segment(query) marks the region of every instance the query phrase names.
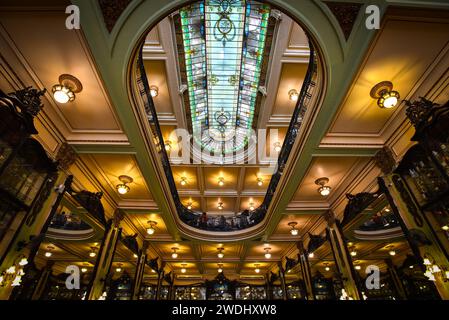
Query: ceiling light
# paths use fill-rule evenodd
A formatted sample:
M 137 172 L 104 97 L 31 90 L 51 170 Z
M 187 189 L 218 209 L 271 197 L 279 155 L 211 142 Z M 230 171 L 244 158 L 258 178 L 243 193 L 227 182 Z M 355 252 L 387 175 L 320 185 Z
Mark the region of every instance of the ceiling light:
M 187 208 L 188 210 L 192 210 L 192 208 L 193 204 L 191 200 L 187 203 Z
M 186 273 L 186 267 L 185 269 L 186 265 L 185 263 L 181 264 L 182 266 L 181 273 Z
M 48 246 L 47 246 L 46 250 L 47 248 L 47 250 L 44 255 L 48 258 L 52 256 L 52 252 L 51 251 L 55 249 L 55 247 L 50 245 Z
M 263 184 L 263 179 L 259 177 L 258 179 L 257 177 L 257 182 L 258 186 L 262 186 Z
M 183 186 L 185 186 L 187 183 L 186 179 L 187 181 L 187 178 L 185 177 L 181 177 L 180 185 L 181 184 Z
M 223 208 L 223 202 L 218 202 L 218 207 L 216 207 L 220 210 L 223 210 L 224 206 Z
M 173 247 L 171 248 L 173 252 L 172 252 L 171 256 L 174 260 L 175 259 L 178 257 L 177 249 L 178 250 L 180 249 L 177 247 Z
M 222 264 L 218 264 L 218 271 L 217 269 L 218 273 L 222 273 L 223 271 L 222 267 L 223 265 Z
M 447 231 L 449 231 L 449 225 L 444 225 L 442 228 L 442 230 Z
M 389 253 L 389 255 L 394 256 L 396 255 L 396 251 L 392 250 L 390 250 Z
M 389 109 L 395 107 L 398 103 L 400 96 L 398 92 L 392 90 L 393 86 L 392 82 L 388 81 L 384 81 L 375 85 L 370 92 L 370 96 L 374 99 L 377 99 L 377 103 L 380 108 L 385 108 Z
M 312 252 L 311 251 L 308 255 L 309 258 L 314 258 L 314 253 Z
M 264 255 L 266 259 L 270 259 L 272 256 L 270 252 L 271 248 L 269 247 L 264 248 L 265 251 L 265 255 Z
M 116 188 L 118 192 L 118 193 L 123 195 L 129 192 L 130 190 L 129 186 L 126 185 L 133 182 L 133 178 L 130 177 L 126 175 L 122 175 L 118 177 L 120 178 L 119 179 L 122 183 L 117 185 Z
M 172 142 L 170 140 L 166 140 L 164 146 L 165 146 L 165 150 L 168 151 L 170 151 L 172 147 Z
M 147 234 L 152 235 L 155 233 L 155 227 L 157 224 L 157 222 L 153 221 L 149 220 L 151 221 L 148 221 L 148 223 L 150 226 L 147 230 Z
M 52 92 L 55 100 L 59 103 L 65 104 L 66 103 L 71 102 L 75 100 L 75 93 L 78 93 L 82 91 L 82 85 L 80 81 L 76 78 L 71 75 L 64 74 L 59 76 L 59 83 L 52 87 Z
M 19 265 L 22 266 L 24 266 L 28 264 L 28 262 L 27 258 L 23 257 L 25 258 L 23 258 L 19 261 Z
M 360 265 L 356 265 L 355 268 L 357 270 L 361 270 L 361 266 Z
M 423 264 L 427 266 L 432 264 L 428 258 L 424 258 L 423 260 Z
M 354 250 L 352 251 L 350 251 L 350 255 L 353 257 L 357 256 L 357 252 Z
M 274 145 L 273 143 L 274 149 L 276 152 L 280 152 L 282 147 L 281 143 L 278 141 L 279 142 L 275 142 Z
M 292 89 L 288 92 L 289 98 L 292 101 L 297 101 L 299 96 L 299 94 L 297 90 L 293 89 Z
M 224 248 L 217 248 L 218 252 L 217 257 L 221 259 L 224 258 L 224 254 L 223 252 Z
M 150 87 L 150 93 L 153 98 L 158 96 L 158 87 L 154 85 L 153 85 L 151 86 Z
M 87 271 L 87 268 L 81 268 L 81 272 L 84 273 L 88 272 Z
M 325 185 L 329 182 L 329 179 L 327 177 L 323 177 L 318 179 L 315 181 L 315 184 L 320 186 L 320 188 L 318 188 L 318 193 L 322 195 L 323 196 L 328 196 L 330 193 L 331 187 Z
M 120 267 L 123 265 L 119 264 L 118 263 L 118 267 L 116 269 L 117 274 L 118 273 L 122 272 L 122 268 Z
M 326 266 L 325 269 L 325 271 L 330 271 L 330 268 Z
M 255 268 L 255 273 L 260 273 L 259 264 L 254 264 Z
M 138 255 L 137 254 L 133 254 L 134 259 L 135 258 L 138 258 Z
M 299 230 L 294 227 L 297 225 L 297 222 L 289 222 L 288 224 L 292 229 L 291 228 L 290 232 L 292 236 L 297 236 L 299 232 Z
M 92 250 L 89 254 L 89 256 L 93 258 L 94 257 L 97 255 L 96 252 L 97 248 L 95 247 L 91 247 L 91 251 Z
M 218 184 L 219 186 L 223 186 L 224 184 L 224 178 L 223 177 L 219 177 L 218 180 Z
M 254 204 L 255 203 L 251 202 L 249 204 L 249 209 L 250 211 L 254 211 L 255 209 Z

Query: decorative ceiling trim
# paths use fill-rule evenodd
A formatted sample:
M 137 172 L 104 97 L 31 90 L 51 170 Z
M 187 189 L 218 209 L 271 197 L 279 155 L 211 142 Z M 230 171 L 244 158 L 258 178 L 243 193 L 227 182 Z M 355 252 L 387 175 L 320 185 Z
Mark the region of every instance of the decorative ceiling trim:
M 342 2 L 324 2 L 328 7 L 339 23 L 339 24 L 344 35 L 347 41 L 353 29 L 354 24 L 356 20 L 362 4 L 358 3 Z
M 120 16 L 127 7 L 132 0 L 98 0 L 99 5 L 101 9 L 106 27 L 109 32 L 110 33 L 115 25 Z

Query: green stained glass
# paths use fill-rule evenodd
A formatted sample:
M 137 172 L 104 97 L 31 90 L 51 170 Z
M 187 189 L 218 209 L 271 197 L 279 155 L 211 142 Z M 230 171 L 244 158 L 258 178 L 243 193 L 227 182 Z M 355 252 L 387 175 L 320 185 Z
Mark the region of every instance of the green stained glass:
M 247 137 L 252 126 L 263 57 L 270 10 L 269 6 L 253 1 L 237 0 L 204 0 L 196 3 L 180 10 L 185 56 L 189 100 L 192 112 L 192 128 L 195 141 L 208 150 L 220 151 L 225 154 L 243 149 L 248 141 Z

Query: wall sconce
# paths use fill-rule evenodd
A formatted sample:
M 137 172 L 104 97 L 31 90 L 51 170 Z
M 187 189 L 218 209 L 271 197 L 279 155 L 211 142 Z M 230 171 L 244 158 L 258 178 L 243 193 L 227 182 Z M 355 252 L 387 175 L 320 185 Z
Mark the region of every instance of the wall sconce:
M 171 248 L 172 252 L 171 256 L 174 260 L 175 259 L 178 257 L 177 249 L 178 250 L 180 249 L 177 247 L 173 247 Z
M 262 186 L 263 184 L 263 178 L 259 177 L 258 176 L 257 181 L 258 186 Z
M 329 195 L 331 190 L 331 187 L 326 185 L 329 181 L 330 180 L 326 177 L 324 177 L 317 179 L 315 182 L 315 184 L 320 186 L 317 191 L 320 194 L 324 197 Z
M 295 228 L 297 224 L 297 222 L 289 222 L 288 224 L 291 228 L 290 232 L 292 236 L 297 236 L 299 232 L 299 230 Z
M 218 264 L 218 271 L 217 269 L 218 273 L 222 273 L 223 271 L 222 267 L 223 265 L 222 264 Z
M 223 186 L 224 184 L 224 178 L 223 177 L 219 177 L 218 180 L 218 184 L 219 186 Z
M 280 152 L 282 147 L 281 143 L 278 141 L 279 142 L 275 142 L 274 145 L 273 143 L 274 149 L 276 152 Z
M 181 177 L 180 183 L 183 187 L 184 186 L 187 184 L 187 178 L 183 176 L 184 177 Z
M 389 109 L 395 107 L 398 103 L 400 96 L 398 92 L 392 90 L 393 86 L 392 82 L 388 81 L 384 81 L 375 85 L 370 92 L 370 96 L 374 99 L 377 99 L 377 103 L 380 108 L 385 108 Z
M 255 268 L 255 273 L 258 273 L 256 274 L 260 273 L 259 264 L 254 264 Z
M 221 259 L 224 258 L 224 252 L 223 254 L 224 248 L 217 248 L 218 252 L 217 257 Z
M 223 202 L 219 201 L 221 202 L 218 202 L 218 207 L 216 207 L 220 210 L 223 210 L 224 206 L 223 207 Z
M 184 273 L 182 274 L 186 273 L 186 265 L 187 264 L 183 263 L 180 265 L 182 266 L 181 273 Z
M 264 247 L 265 253 L 264 255 L 266 259 L 270 259 L 272 256 L 270 252 L 271 248 L 270 247 L 266 247 L 265 249 Z
M 288 92 L 289 98 L 292 101 L 297 101 L 299 97 L 299 94 L 297 90 L 296 89 L 292 89 Z
M 122 175 L 118 177 L 120 178 L 119 179 L 122 183 L 117 185 L 116 188 L 118 192 L 118 193 L 123 195 L 129 192 L 130 190 L 129 186 L 126 185 L 133 182 L 133 178 L 130 177 L 126 175 Z
M 150 87 L 150 93 L 153 98 L 158 96 L 158 87 L 154 85 L 153 85 L 151 86 Z
M 80 81 L 75 77 L 71 75 L 67 74 L 61 74 L 58 79 L 59 83 L 53 86 L 52 89 L 53 96 L 56 101 L 63 104 L 74 101 L 75 99 L 75 93 L 78 93 L 82 91 L 83 87 Z
M 155 227 L 157 224 L 157 222 L 153 221 L 149 220 L 151 221 L 146 222 L 151 226 L 147 229 L 147 234 L 152 235 L 155 233 Z
M 16 262 L 11 266 L 0 274 L 0 288 L 8 286 L 8 285 L 12 287 L 20 286 L 21 284 L 22 278 L 25 274 L 23 267 L 27 265 L 28 261 L 26 257 L 22 255 L 19 259 L 16 259 L 20 262 Z

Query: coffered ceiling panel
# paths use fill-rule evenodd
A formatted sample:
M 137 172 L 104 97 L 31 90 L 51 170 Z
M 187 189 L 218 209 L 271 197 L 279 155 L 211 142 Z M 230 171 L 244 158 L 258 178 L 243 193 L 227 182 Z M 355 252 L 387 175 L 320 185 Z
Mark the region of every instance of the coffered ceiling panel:
M 382 81 L 392 81 L 394 89 L 400 93 L 402 99 L 406 98 L 416 85 L 420 83 L 424 74 L 430 70 L 433 63 L 439 59 L 438 57 L 449 41 L 448 24 L 435 22 L 417 21 L 412 18 L 408 20 L 390 18 L 379 32 L 379 36 L 368 57 L 364 66 L 344 102 L 337 116 L 330 129 L 330 133 L 355 133 L 378 134 L 397 109 L 380 109 L 375 100 L 370 97 L 370 91 L 374 85 Z
M 158 94 L 156 97 L 152 97 L 157 111 L 158 117 L 174 116 L 173 108 L 171 100 L 168 86 L 167 82 L 166 65 L 164 60 L 144 60 L 145 69 L 147 72 L 148 84 L 151 86 L 156 86 L 158 89 Z
M 298 93 L 302 86 L 303 81 L 307 71 L 308 64 L 292 63 L 283 63 L 281 69 L 279 84 L 273 110 L 272 111 L 272 118 L 281 117 L 290 118 L 296 105 L 296 101 L 290 100 L 289 95 L 289 90 L 295 89 Z
M 328 177 L 330 182 L 326 185 L 332 187 L 331 192 L 335 191 L 335 190 L 342 181 L 351 171 L 360 159 L 357 157 L 320 157 L 314 159 L 311 164 L 308 171 L 293 198 L 294 201 L 316 201 L 325 200 L 326 198 L 320 195 L 316 190 L 320 187 L 315 184 L 315 180 L 322 177 Z
M 22 55 L 26 69 L 31 77 L 51 92 L 51 88 L 58 83 L 58 77 L 62 74 L 70 74 L 78 78 L 83 86 L 82 92 L 78 93 L 74 102 L 66 104 L 53 103 L 52 107 L 56 108 L 57 113 L 61 116 L 61 119 L 71 131 L 91 131 L 95 132 L 108 131 L 121 132 L 120 125 L 97 73 L 82 35 L 79 31 L 68 30 L 65 26 L 66 14 L 62 10 L 53 12 L 33 11 L 5 11 L 0 14 L 1 25 L 0 31 L 5 37 L 10 39 L 10 45 Z M 17 30 L 26 30 L 26 32 L 17 32 Z
M 123 200 L 152 200 L 151 194 L 142 175 L 135 158 L 133 155 L 121 154 L 94 154 L 92 155 L 80 155 L 81 159 L 92 167 L 92 171 L 96 173 L 96 177 L 99 181 L 104 182 L 103 186 L 108 186 L 118 199 Z M 123 195 L 118 193 L 116 189 L 116 185 L 120 184 L 119 176 L 126 175 L 133 178 L 133 182 L 128 185 L 130 189 L 128 193 Z

